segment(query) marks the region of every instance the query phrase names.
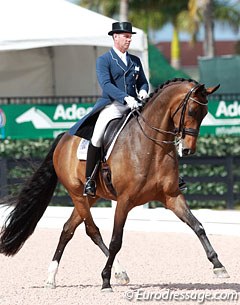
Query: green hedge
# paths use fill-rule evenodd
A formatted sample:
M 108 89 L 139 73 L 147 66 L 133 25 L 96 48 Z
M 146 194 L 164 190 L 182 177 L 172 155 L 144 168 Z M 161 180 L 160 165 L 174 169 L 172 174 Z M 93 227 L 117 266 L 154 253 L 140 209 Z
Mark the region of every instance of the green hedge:
M 1 157 L 11 157 L 16 159 L 23 158 L 36 158 L 43 159 L 49 150 L 53 140 L 47 139 L 41 139 L 39 140 L 4 140 L 0 142 L 0 153 Z M 199 137 L 197 147 L 196 156 L 226 156 L 230 155 L 235 156 L 240 156 L 240 137 L 232 136 L 227 138 L 221 137 L 207 136 L 209 137 Z M 220 175 L 225 175 L 223 168 L 219 167 L 210 168 L 212 167 L 188 166 L 180 166 L 180 173 L 183 177 L 188 175 L 190 173 L 195 176 L 203 175 L 211 175 L 215 174 Z M 190 194 L 199 192 L 203 194 L 214 193 L 220 194 L 225 191 L 225 186 L 220 184 L 207 183 L 205 186 L 201 185 L 197 184 L 191 184 L 191 188 L 186 191 Z M 191 208 L 225 208 L 225 202 L 217 202 L 210 201 L 206 202 L 190 202 Z M 25 175 L 23 171 L 17 170 L 11 173 L 12 176 L 17 176 L 21 177 Z M 161 206 L 161 204 L 155 202 L 151 202 L 149 207 L 154 207 Z M 109 201 L 100 203 L 103 206 L 109 206 Z M 65 189 L 61 188 L 57 191 L 59 192 L 65 193 Z
M 52 139 L 26 140 L 9 140 L 7 139 L 0 142 L 0 153 L 1 157 L 10 157 L 21 158 L 36 157 L 43 158 L 46 154 L 50 148 L 52 143 Z M 200 156 L 224 156 L 231 155 L 240 156 L 240 137 L 236 136 L 232 136 L 227 138 L 218 136 L 219 137 L 209 136 L 203 136 L 198 138 L 197 150 L 195 155 Z

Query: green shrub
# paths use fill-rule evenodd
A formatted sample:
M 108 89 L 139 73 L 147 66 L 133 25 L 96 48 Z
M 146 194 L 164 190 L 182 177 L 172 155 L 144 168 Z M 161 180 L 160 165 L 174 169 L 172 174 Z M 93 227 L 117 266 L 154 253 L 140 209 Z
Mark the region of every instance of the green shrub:
M 52 139 L 26 140 L 9 140 L 7 139 L 0 142 L 0 153 L 1 157 L 10 157 L 16 159 L 25 158 L 30 160 L 36 158 L 43 159 L 49 150 L 53 141 Z M 227 138 L 221 137 L 208 136 L 206 137 L 199 137 L 197 147 L 196 156 L 216 156 L 220 157 L 227 156 L 240 156 L 240 137 L 236 136 L 232 136 Z M 179 167 L 181 176 L 192 176 L 197 177 L 205 175 L 210 176 L 217 175 L 222 177 L 226 176 L 226 172 L 222 166 L 197 166 L 183 164 Z M 226 191 L 226 186 L 222 183 L 192 183 L 190 188 L 187 190 L 187 194 L 221 194 Z M 227 204 L 223 201 L 208 201 L 204 202 L 194 202 L 196 201 L 189 202 L 191 208 L 225 208 Z M 26 178 L 30 175 L 29 171 L 19 169 L 18 167 L 8 173 L 12 177 Z M 58 186 L 56 192 L 62 195 L 66 195 L 66 191 L 62 186 Z M 109 206 L 111 202 L 104 200 L 99 203 L 100 206 Z M 153 207 L 162 206 L 161 203 L 151 202 L 148 206 Z M 234 185 L 235 191 L 240 193 L 240 182 Z M 18 190 L 15 184 L 13 187 L 12 185 L 12 190 Z M 239 170 L 237 167 L 235 171 Z

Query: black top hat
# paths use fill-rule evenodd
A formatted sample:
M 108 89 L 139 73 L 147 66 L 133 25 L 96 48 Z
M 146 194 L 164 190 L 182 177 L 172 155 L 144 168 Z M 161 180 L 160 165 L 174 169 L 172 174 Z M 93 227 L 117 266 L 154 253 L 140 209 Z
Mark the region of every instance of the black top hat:
M 129 22 L 116 22 L 112 24 L 112 31 L 111 31 L 107 34 L 112 36 L 115 33 L 127 33 L 136 34 L 136 32 L 132 32 L 132 24 Z

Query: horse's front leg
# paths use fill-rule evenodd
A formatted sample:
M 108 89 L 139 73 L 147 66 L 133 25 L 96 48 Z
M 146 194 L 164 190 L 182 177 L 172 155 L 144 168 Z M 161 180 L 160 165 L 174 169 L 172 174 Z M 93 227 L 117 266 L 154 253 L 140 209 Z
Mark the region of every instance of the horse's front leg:
M 98 228 L 94 222 L 91 213 L 88 218 L 86 218 L 84 222 L 85 222 L 86 232 L 87 234 L 92 240 L 102 251 L 108 258 L 109 256 L 109 251 L 104 242 Z M 128 284 L 130 280 L 125 269 L 124 268 L 116 258 L 113 263 L 113 267 L 115 278 L 118 284 L 123 285 L 124 285 Z
M 115 211 L 114 224 L 112 236 L 111 241 L 109 247 L 109 256 L 107 260 L 106 264 L 102 272 L 102 276 L 103 282 L 102 287 L 102 291 L 112 291 L 112 288 L 110 283 L 112 266 L 113 266 L 115 258 L 118 252 L 120 251 L 122 243 L 123 231 L 123 230 L 127 216 L 127 212 L 121 207 L 120 208 L 118 203 Z
M 167 208 L 172 210 L 176 215 L 178 217 L 190 227 L 195 232 L 203 246 L 204 249 L 209 260 L 213 265 L 213 269 L 214 273 L 217 277 L 228 278 L 229 276 L 225 268 L 219 260 L 217 254 L 213 248 L 208 238 L 202 225 L 196 218 L 192 213 L 189 208 L 183 195 L 179 194 L 178 196 L 174 197 L 169 197 L 166 204 Z

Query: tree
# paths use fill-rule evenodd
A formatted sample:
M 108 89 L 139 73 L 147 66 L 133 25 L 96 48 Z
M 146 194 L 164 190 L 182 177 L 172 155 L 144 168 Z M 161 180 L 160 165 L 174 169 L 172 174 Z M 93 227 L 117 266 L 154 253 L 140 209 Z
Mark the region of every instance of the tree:
M 130 1 L 126 0 L 120 0 L 120 5 L 119 20 L 122 21 L 128 21 L 128 2 Z
M 190 22 L 196 22 L 197 25 L 191 34 L 195 36 L 198 32 L 200 23 L 203 23 L 204 29 L 203 54 L 208 57 L 214 57 L 215 53 L 214 40 L 214 22 L 216 21 L 226 24 L 230 25 L 234 32 L 239 31 L 240 20 L 239 7 L 239 1 L 232 2 L 232 5 L 229 1 L 211 0 L 189 0 L 189 12 Z
M 179 27 L 178 14 L 183 10 L 187 10 L 188 0 L 174 1 L 176 0 L 122 0 L 118 1 L 112 0 L 82 0 L 81 4 L 92 10 L 94 10 L 108 16 L 113 17 L 122 21 L 131 21 L 135 26 L 143 29 L 147 34 L 149 29 L 159 29 L 165 24 L 170 22 L 174 27 L 174 31 L 171 52 L 171 63 L 173 67 L 179 69 L 180 65 L 180 60 Z
M 181 26 L 181 11 L 187 11 L 188 5 L 188 0 L 174 1 L 176 0 L 156 0 L 138 1 L 136 0 L 131 2 L 130 8 L 133 8 L 133 10 L 130 14 L 131 18 L 136 26 L 144 28 L 146 32 L 150 29 L 158 30 L 166 24 L 171 23 L 173 27 L 173 33 L 171 45 L 171 64 L 174 68 L 179 69 L 180 67 L 180 50 L 179 33 Z
M 173 34 L 171 46 L 171 65 L 179 70 L 180 66 L 180 53 L 179 32 L 184 31 L 189 33 L 193 44 L 197 39 L 197 35 L 201 24 L 204 25 L 204 56 L 213 57 L 215 53 L 214 44 L 214 21 L 217 20 L 224 24 L 229 24 L 234 31 L 239 31 L 240 17 L 239 11 L 240 1 L 236 0 L 234 4 L 230 4 L 227 0 L 183 0 L 179 1 L 173 0 L 94 0 L 81 0 L 81 5 L 85 5 L 90 9 L 94 10 L 108 16 L 124 21 L 129 20 L 137 27 L 142 28 L 147 34 L 150 29 L 157 30 L 161 29 L 166 23 L 171 23 L 173 27 Z
M 202 14 L 204 29 L 203 51 L 203 54 L 208 57 L 214 57 L 215 53 L 214 36 L 214 29 L 213 10 L 213 0 L 198 0 L 199 4 L 198 5 L 199 9 L 202 10 Z

